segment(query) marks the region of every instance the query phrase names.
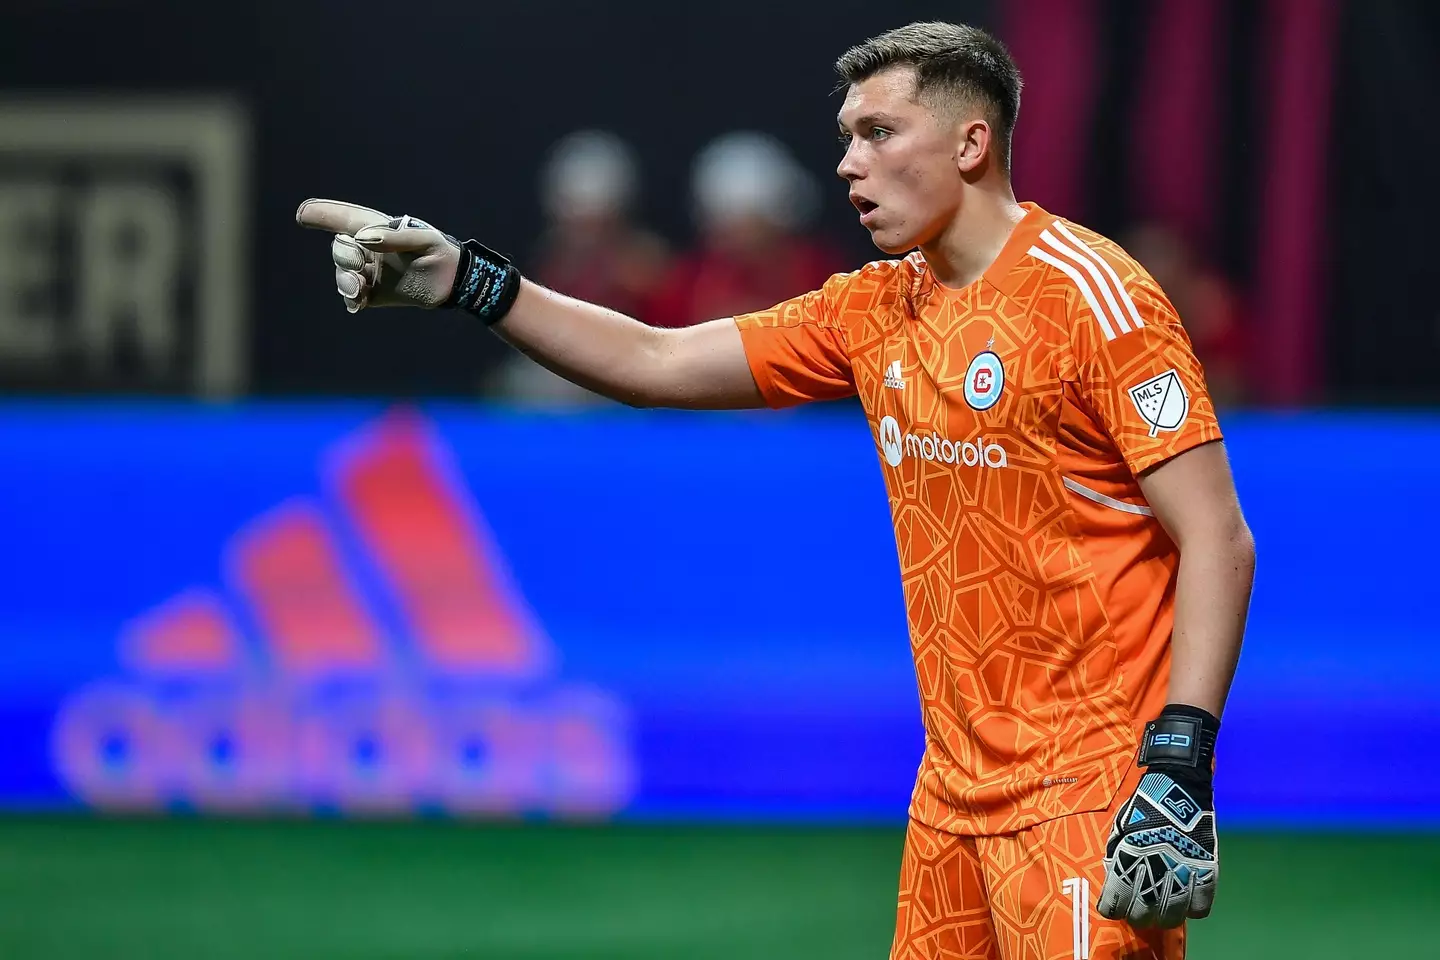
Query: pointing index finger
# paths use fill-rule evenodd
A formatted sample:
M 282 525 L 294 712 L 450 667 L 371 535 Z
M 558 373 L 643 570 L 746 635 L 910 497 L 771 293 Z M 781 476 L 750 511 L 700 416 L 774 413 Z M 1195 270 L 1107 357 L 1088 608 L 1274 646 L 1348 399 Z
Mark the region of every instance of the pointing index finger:
M 377 210 L 359 205 L 342 201 L 313 198 L 305 200 L 297 209 L 295 217 L 297 224 L 307 228 L 316 229 L 338 234 L 352 235 L 369 226 L 386 223 L 391 219 L 388 215 Z

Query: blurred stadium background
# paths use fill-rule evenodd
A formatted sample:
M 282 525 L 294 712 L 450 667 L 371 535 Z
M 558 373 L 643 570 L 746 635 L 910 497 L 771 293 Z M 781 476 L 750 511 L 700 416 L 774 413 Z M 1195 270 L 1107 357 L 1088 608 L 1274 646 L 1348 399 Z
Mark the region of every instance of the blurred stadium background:
M 770 304 L 875 256 L 836 182 L 831 61 L 851 43 L 913 19 L 969 20 L 996 29 L 1028 77 L 1016 148 L 1016 194 L 1122 239 L 1179 304 L 1214 386 L 1261 559 L 1249 634 L 1222 739 L 1218 782 L 1226 871 L 1215 916 L 1193 928 L 1194 957 L 1440 957 L 1440 774 L 1423 746 L 1440 738 L 1440 644 L 1431 545 L 1440 541 L 1440 320 L 1433 283 L 1440 9 L 1424 0 L 998 0 L 595 5 L 539 0 L 518 4 L 9 0 L 0 12 L 0 742 L 0 957 L 876 958 L 888 945 L 905 805 L 920 747 L 918 712 L 883 490 L 866 424 L 846 402 L 783 414 L 691 415 L 623 410 L 546 376 L 463 318 L 373 311 L 351 318 L 335 297 L 323 241 L 292 226 L 299 200 L 330 195 L 421 216 L 492 244 L 556 287 L 671 326 Z

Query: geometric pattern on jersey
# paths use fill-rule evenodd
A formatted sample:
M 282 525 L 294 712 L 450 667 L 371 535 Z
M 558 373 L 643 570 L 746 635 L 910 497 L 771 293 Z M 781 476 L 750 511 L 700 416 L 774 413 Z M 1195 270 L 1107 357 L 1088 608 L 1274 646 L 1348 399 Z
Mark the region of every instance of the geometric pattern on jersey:
M 1184 960 L 1186 935 L 1184 927 L 1167 930 L 1134 928 L 1124 921 L 1104 919 L 1094 907 L 1104 877 L 1102 862 L 1110 811 L 1100 811 L 1048 821 L 1014 834 L 985 837 L 962 837 L 910 821 L 902 862 L 896 926 L 890 960 L 1159 960 Z
M 888 494 L 926 736 L 910 816 L 932 827 L 970 836 L 1011 832 L 1062 815 L 1108 808 L 1136 750 L 1139 722 L 1163 707 L 1177 555 L 1141 496 L 1136 474 L 1220 434 L 1199 365 L 1170 302 L 1135 260 L 1104 238 L 1028 204 L 1028 211 L 985 276 L 959 290 L 938 284 L 919 253 L 832 278 L 819 290 L 736 320 L 757 385 L 772 406 L 857 393 L 869 420 Z M 1171 370 L 1188 397 L 1188 412 L 1176 429 L 1156 430 L 1127 391 Z M 999 359 L 1004 375 L 995 378 L 992 362 L 974 362 L 984 352 Z

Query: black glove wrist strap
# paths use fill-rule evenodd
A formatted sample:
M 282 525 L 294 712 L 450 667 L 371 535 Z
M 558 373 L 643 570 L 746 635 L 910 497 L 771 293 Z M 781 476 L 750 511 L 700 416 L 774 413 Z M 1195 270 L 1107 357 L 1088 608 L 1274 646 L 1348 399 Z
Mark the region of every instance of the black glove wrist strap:
M 449 297 L 439 306 L 446 309 L 459 309 L 472 314 L 488 325 L 492 325 L 504 317 L 515 301 L 519 293 L 521 274 L 508 259 L 471 238 L 460 245 L 460 259 Z
M 1211 775 L 1215 744 L 1220 724 L 1218 719 L 1203 709 L 1185 704 L 1169 704 L 1156 719 L 1147 724 L 1141 739 L 1138 761 L 1139 766 L 1156 766 L 1170 769 L 1188 768 L 1206 779 Z

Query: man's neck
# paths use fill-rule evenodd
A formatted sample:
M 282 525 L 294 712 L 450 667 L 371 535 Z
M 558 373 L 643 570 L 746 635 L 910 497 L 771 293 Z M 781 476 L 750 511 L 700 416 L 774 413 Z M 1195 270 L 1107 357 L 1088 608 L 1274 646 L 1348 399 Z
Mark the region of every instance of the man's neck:
M 1007 183 L 1002 189 L 975 189 L 949 228 L 932 242 L 921 247 L 930 270 L 942 285 L 953 288 L 963 287 L 979 279 L 999 255 L 1016 226 L 1027 213 L 1016 201 Z

